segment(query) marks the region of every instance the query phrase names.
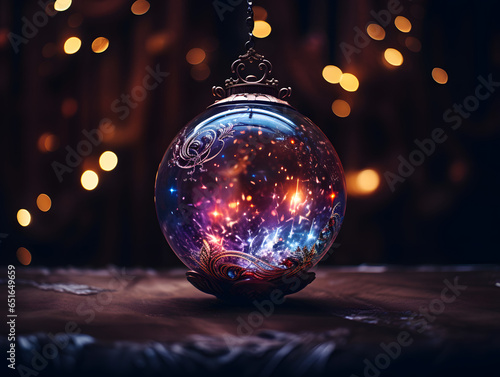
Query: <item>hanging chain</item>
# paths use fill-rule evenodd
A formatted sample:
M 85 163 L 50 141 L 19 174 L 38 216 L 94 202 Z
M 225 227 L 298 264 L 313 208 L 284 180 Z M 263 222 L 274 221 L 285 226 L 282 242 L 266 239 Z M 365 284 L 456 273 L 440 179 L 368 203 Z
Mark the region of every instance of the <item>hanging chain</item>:
M 254 48 L 255 46 L 255 42 L 253 34 L 254 24 L 253 0 L 247 0 L 248 7 L 247 10 L 248 18 L 247 16 L 246 22 L 248 29 L 248 33 L 249 39 L 246 43 L 245 46 L 247 51 Z

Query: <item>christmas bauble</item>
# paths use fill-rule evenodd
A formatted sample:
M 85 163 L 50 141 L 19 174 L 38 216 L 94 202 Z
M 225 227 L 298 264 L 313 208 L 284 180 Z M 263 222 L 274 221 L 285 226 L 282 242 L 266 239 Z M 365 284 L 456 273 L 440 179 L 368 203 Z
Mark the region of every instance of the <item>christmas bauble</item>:
M 241 93 L 232 95 L 213 105 L 183 128 L 168 148 L 158 169 L 155 193 L 157 213 L 162 232 L 173 250 L 185 265 L 192 269 L 187 278 L 201 290 L 222 297 L 247 296 L 256 297 L 278 287 L 284 294 L 293 293 L 309 283 L 313 276 L 304 274 L 326 254 L 337 235 L 344 216 L 346 196 L 343 170 L 339 159 L 331 143 L 316 125 L 285 102 L 271 95 L 259 93 Z M 299 281 L 294 280 L 301 272 L 304 277 Z

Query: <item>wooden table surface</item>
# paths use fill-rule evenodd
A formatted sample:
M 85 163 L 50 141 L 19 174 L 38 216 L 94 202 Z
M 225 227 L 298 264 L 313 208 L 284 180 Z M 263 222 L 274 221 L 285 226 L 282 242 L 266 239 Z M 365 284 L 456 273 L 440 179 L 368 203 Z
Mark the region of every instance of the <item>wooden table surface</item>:
M 60 376 L 116 375 L 135 376 L 188 376 L 228 375 L 247 376 L 430 376 L 498 374 L 500 370 L 500 266 L 432 266 L 412 267 L 361 266 L 335 268 L 319 267 L 316 280 L 302 291 L 283 300 L 260 300 L 246 306 L 237 306 L 226 303 L 198 291 L 186 281 L 183 270 L 164 271 L 111 268 L 105 270 L 18 268 L 16 278 L 16 365 L 21 375 Z M 2 331 L 1 347 L 4 355 L 8 349 L 7 331 Z

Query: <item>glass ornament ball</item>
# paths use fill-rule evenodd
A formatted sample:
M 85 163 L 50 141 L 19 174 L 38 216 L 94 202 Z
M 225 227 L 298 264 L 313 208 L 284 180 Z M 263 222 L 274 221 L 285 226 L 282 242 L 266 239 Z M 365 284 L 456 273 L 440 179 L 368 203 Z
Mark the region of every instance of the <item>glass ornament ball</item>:
M 341 163 L 331 143 L 317 126 L 283 101 L 242 100 L 238 101 L 221 101 L 210 107 L 181 130 L 167 150 L 159 167 L 156 180 L 155 199 L 158 218 L 163 234 L 175 253 L 186 266 L 214 282 L 236 283 L 243 281 L 271 282 L 306 271 L 321 260 L 336 238 L 344 216 L 346 200 L 344 175 Z M 214 286 L 199 288 L 213 294 Z

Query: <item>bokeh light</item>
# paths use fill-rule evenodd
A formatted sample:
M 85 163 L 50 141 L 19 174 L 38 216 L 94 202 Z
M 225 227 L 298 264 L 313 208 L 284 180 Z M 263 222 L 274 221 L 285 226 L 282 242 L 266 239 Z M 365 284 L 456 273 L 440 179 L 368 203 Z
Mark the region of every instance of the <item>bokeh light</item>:
M 150 4 L 148 1 L 144 0 L 138 0 L 134 2 L 131 7 L 131 10 L 134 15 L 143 15 L 148 12 L 148 11 L 150 8 Z
M 39 210 L 43 212 L 47 212 L 51 209 L 52 203 L 51 198 L 46 194 L 41 193 L 37 198 L 36 203 Z
M 343 73 L 340 78 L 339 82 L 342 88 L 347 91 L 352 92 L 356 91 L 359 87 L 359 82 L 356 76 L 350 73 Z
M 81 179 L 81 184 L 84 189 L 89 191 L 94 190 L 97 186 L 99 182 L 99 178 L 96 172 L 95 172 L 91 170 L 87 170 L 82 174 Z
M 65 98 L 62 103 L 61 106 L 61 111 L 62 115 L 66 118 L 69 118 L 75 115 L 78 109 L 78 102 L 73 98 Z
M 403 62 L 403 55 L 397 50 L 393 48 L 387 48 L 384 53 L 384 57 L 387 62 L 391 65 L 396 66 L 401 66 Z
M 26 266 L 30 264 L 32 260 L 32 256 L 28 249 L 27 249 L 23 247 L 19 247 L 16 252 L 16 256 L 19 262 L 24 265 Z
M 374 191 L 378 188 L 380 183 L 380 179 L 379 175 L 375 170 L 371 169 L 367 169 L 360 172 L 359 173 L 356 180 L 358 186 L 360 190 L 368 193 Z
M 67 54 L 73 54 L 77 52 L 80 48 L 82 44 L 81 40 L 77 37 L 70 37 L 65 41 L 64 46 L 64 52 Z
M 165 50 L 171 41 L 171 39 L 170 35 L 166 32 L 162 32 L 154 34 L 147 38 L 146 43 L 146 50 L 151 54 L 155 54 L 160 53 Z
M 372 169 L 363 169 L 365 170 L 346 172 L 346 181 L 347 189 L 349 194 L 355 196 L 361 196 L 368 195 L 373 193 L 379 188 L 380 184 L 380 174 L 376 170 Z
M 265 38 L 269 36 L 272 30 L 271 26 L 267 22 L 262 20 L 257 20 L 259 21 L 255 21 L 255 23 L 253 31 L 253 35 L 258 38 Z
M 420 51 L 422 47 L 421 43 L 417 38 L 409 36 L 405 40 L 405 44 L 408 49 L 413 52 L 420 52 Z
M 259 6 L 254 6 L 253 8 L 254 16 L 254 20 L 259 21 L 263 21 L 267 20 L 268 14 L 266 10 L 263 7 Z
M 332 65 L 327 65 L 329 66 L 325 66 L 322 72 L 323 77 L 326 81 L 330 83 L 335 84 L 339 83 L 340 79 L 342 75 L 342 71 L 339 67 Z
M 192 67 L 191 71 L 191 75 L 195 81 L 203 81 L 207 79 L 210 75 L 211 71 L 208 65 L 204 63 L 198 65 L 196 65 Z
M 350 105 L 345 101 L 340 99 L 338 99 L 334 101 L 332 105 L 332 109 L 333 113 L 339 117 L 344 118 L 350 115 L 351 109 Z
M 67 10 L 71 6 L 72 2 L 72 0 L 56 0 L 54 4 L 54 9 L 59 12 L 61 12 Z
M 102 170 L 107 171 L 111 171 L 116 168 L 116 167 L 118 163 L 118 158 L 116 154 L 114 152 L 110 151 L 105 151 L 107 152 L 102 153 L 99 159 L 99 164 Z
M 377 40 L 379 41 L 384 39 L 386 34 L 384 28 L 383 29 L 380 25 L 373 23 L 372 23 L 368 25 L 366 29 L 367 33 L 372 39 Z
M 109 46 L 109 41 L 107 38 L 103 37 L 97 37 L 92 43 L 92 51 L 96 53 L 101 53 L 105 51 L 106 51 Z
M 29 211 L 25 209 L 20 209 L 17 213 L 17 220 L 20 225 L 24 227 L 27 227 L 31 222 L 31 215 Z
M 39 150 L 42 152 L 51 152 L 56 151 L 59 145 L 59 141 L 58 137 L 51 133 L 43 133 L 38 139 L 37 145 Z
M 411 31 L 412 25 L 410 21 L 405 17 L 401 16 L 397 16 L 394 22 L 396 28 L 402 32 L 407 33 Z
M 436 67 L 432 71 L 432 76 L 435 81 L 440 84 L 446 84 L 448 81 L 448 75 L 446 71 L 444 69 Z
M 192 65 L 197 65 L 202 63 L 206 58 L 206 54 L 204 50 L 200 48 L 193 48 L 187 52 L 186 58 L 187 62 Z

